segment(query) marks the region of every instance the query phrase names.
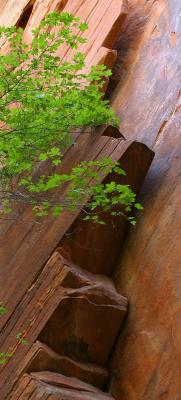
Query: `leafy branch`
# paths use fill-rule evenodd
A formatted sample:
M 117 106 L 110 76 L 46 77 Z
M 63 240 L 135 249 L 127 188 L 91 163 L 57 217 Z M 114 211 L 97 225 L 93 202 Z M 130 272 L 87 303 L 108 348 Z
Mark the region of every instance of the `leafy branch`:
M 34 211 L 40 217 L 46 216 L 49 212 L 56 218 L 65 207 L 70 211 L 75 211 L 78 206 L 87 202 L 85 219 L 101 223 L 100 219 L 96 215 L 97 210 L 110 211 L 113 216 L 125 215 L 129 217 L 132 207 L 141 208 L 136 202 L 136 198 L 130 187 L 126 185 L 118 185 L 115 181 L 108 184 L 101 183 L 102 177 L 107 172 L 113 172 L 121 176 L 124 172 L 109 159 L 81 163 L 77 165 L 66 175 L 59 172 L 64 153 L 74 142 L 73 131 L 81 131 L 104 124 L 118 125 L 118 120 L 110 106 L 108 101 L 103 99 L 101 90 L 104 84 L 104 79 L 110 76 L 111 72 L 104 65 L 94 66 L 85 73 L 85 57 L 78 49 L 79 45 L 85 42 L 82 33 L 88 28 L 87 24 L 67 13 L 50 13 L 40 24 L 38 28 L 34 30 L 32 43 L 28 46 L 23 39 L 23 30 L 14 27 L 6 28 L 0 27 L 0 39 L 7 45 L 8 52 L 4 54 L 2 48 L 0 60 L 0 151 L 1 213 L 10 213 L 14 203 L 23 201 L 31 204 Z M 54 189 L 60 190 L 65 184 L 69 187 L 65 198 L 61 198 L 56 204 L 50 199 Z M 72 59 L 68 61 L 59 55 L 65 53 L 65 47 L 72 50 Z M 43 165 L 48 162 L 50 167 L 46 173 L 41 173 Z M 33 173 L 37 164 L 41 166 Z M 16 178 L 15 188 L 13 184 Z M 134 219 L 129 221 L 134 223 Z

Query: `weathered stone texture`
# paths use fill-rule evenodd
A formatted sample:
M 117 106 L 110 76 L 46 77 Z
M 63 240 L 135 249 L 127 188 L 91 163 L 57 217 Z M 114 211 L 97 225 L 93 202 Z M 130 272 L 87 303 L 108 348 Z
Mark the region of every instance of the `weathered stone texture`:
M 123 332 L 117 344 L 111 364 L 112 374 L 111 388 L 113 396 L 118 400 L 179 400 L 181 391 L 180 373 L 181 369 L 180 320 L 181 298 L 180 251 L 179 234 L 181 223 L 179 210 L 180 198 L 180 167 L 181 139 L 180 131 L 181 125 L 181 114 L 180 93 L 181 65 L 180 57 L 181 51 L 181 2 L 176 0 L 166 1 L 142 1 L 132 2 L 131 12 L 120 41 L 120 60 L 123 74 L 113 96 L 113 106 L 120 116 L 121 120 L 121 130 L 127 139 L 139 139 L 152 146 L 156 156 L 142 192 L 141 200 L 145 209 L 139 219 L 137 226 L 130 234 L 121 255 L 115 276 L 117 287 L 123 295 L 128 297 L 130 305 L 128 317 Z
M 2 366 L 0 383 L 1 391 L 1 400 L 9 399 L 13 388 L 19 387 L 19 381 L 24 372 L 32 373 L 50 373 L 49 377 L 54 377 L 56 372 L 56 381 L 63 374 L 72 379 L 72 383 L 78 379 L 82 385 L 91 384 L 100 388 L 104 387 L 107 375 L 106 365 L 127 309 L 127 299 L 117 293 L 113 281 L 105 276 L 95 275 L 64 259 L 58 252 L 54 252 L 40 275 L 17 307 L 14 318 L 9 320 L 0 337 L 0 344 L 3 351 L 11 352 L 13 357 L 11 362 Z M 21 345 L 16 338 L 17 332 L 23 332 L 28 339 L 28 345 Z
M 83 381 L 91 384 L 96 387 L 100 388 L 104 388 L 108 377 L 108 372 L 105 368 L 96 366 L 98 365 L 87 363 L 81 363 L 74 360 L 68 357 L 60 355 L 55 352 L 49 347 L 39 341 L 37 341 L 32 347 L 28 353 L 25 359 L 25 372 L 34 372 L 49 371 L 59 373 L 69 377 L 75 377 Z
M 180 28 L 181 4 L 179 0 L 129 0 L 130 12 L 117 45 L 119 61 L 115 69 L 119 84 L 113 81 L 112 86 L 116 88 L 112 98 L 112 103 L 121 120 L 121 130 L 126 139 L 143 141 L 154 149 L 156 157 L 143 191 L 142 198 L 145 210 L 136 227 L 131 233 L 122 253 L 115 277 L 118 290 L 130 300 L 129 315 L 110 364 L 111 379 L 110 386 L 113 397 L 117 400 L 179 400 L 181 392 L 179 374 L 179 340 L 180 278 L 178 268 L 180 262 L 178 237 L 179 227 L 179 216 L 175 214 L 179 204 L 180 104 Z M 8 400 L 46 399 L 53 400 L 101 400 L 112 399 L 111 395 L 104 393 L 90 385 L 102 387 L 107 373 L 106 369 L 99 366 L 106 363 L 125 310 L 115 304 L 115 290 L 104 280 L 103 287 L 107 286 L 108 297 L 103 289 L 89 282 L 89 289 L 80 274 L 68 272 L 62 275 L 65 268 L 55 262 L 55 268 L 46 273 L 46 265 L 41 274 L 43 265 L 74 220 L 76 215 L 71 218 L 65 213 L 61 228 L 58 220 L 40 228 L 29 221 L 31 214 L 27 208 L 15 223 L 1 224 L 3 243 L 1 249 L 1 293 L 10 311 L 1 321 L 3 326 L 2 349 L 8 350 L 10 344 L 16 357 L 16 369 L 13 364 L 4 368 L 1 377 L 2 386 L 1 397 L 7 399 L 7 393 L 17 380 L 22 375 Z M 30 31 L 48 11 L 64 8 L 88 19 L 91 24 L 89 39 L 92 44 L 84 47 L 87 65 L 95 64 L 101 61 L 113 66 L 116 54 L 112 46 L 125 15 L 122 0 L 62 0 L 28 1 L 0 0 L 1 23 L 23 25 L 26 21 L 28 8 L 33 6 L 32 13 L 25 30 L 26 40 L 31 40 Z M 123 141 L 97 136 L 97 140 L 88 135 L 79 139 L 79 151 L 71 149 L 68 156 L 64 158 L 64 168 L 70 167 L 70 159 L 76 161 L 90 158 L 91 151 L 95 158 L 100 154 L 113 156 L 116 161 L 124 154 Z M 47 352 L 39 366 L 32 370 L 33 348 L 41 338 L 54 349 Z M 15 342 L 16 332 L 23 329 L 28 333 L 31 349 L 21 348 Z M 60 314 L 67 323 L 56 349 L 53 344 Z M 84 257 L 70 246 L 72 258 L 77 257 L 83 261 L 79 265 L 95 273 L 94 266 L 91 258 L 90 266 L 84 265 Z M 81 357 L 87 353 L 79 345 L 83 336 L 88 348 L 86 360 Z M 43 362 L 47 370 L 56 361 L 57 369 L 49 372 L 41 371 Z M 66 371 L 62 369 L 61 358 L 66 358 Z M 96 384 L 99 373 L 103 378 L 103 384 Z M 101 336 L 95 330 L 101 321 Z M 128 164 L 130 173 L 136 169 Z M 103 345 L 102 349 L 97 348 L 98 341 Z M 94 368 L 90 382 L 90 368 Z M 113 311 L 116 319 L 109 325 L 109 321 L 113 320 Z M 69 295 L 65 294 L 67 288 L 71 289 Z M 31 368 L 27 372 L 26 361 Z M 90 19 L 88 10 L 93 10 Z M 90 279 L 90 275 L 86 275 L 86 282 Z M 67 374 L 68 378 L 63 377 L 59 374 Z M 74 341 L 71 353 L 72 337 Z M 55 350 L 63 353 L 58 355 Z M 105 352 L 100 355 L 98 350 Z M 65 338 L 69 341 L 67 346 Z
M 71 226 L 59 244 L 61 253 L 62 253 L 76 264 L 95 274 L 103 274 L 111 276 L 120 253 L 121 246 L 124 241 L 130 226 L 124 217 L 113 218 L 108 211 L 107 213 L 101 213 L 101 218 L 105 223 L 105 225 L 95 224 L 90 221 L 83 221 L 83 215 L 81 214 Z M 120 167 L 126 172 L 126 176 L 119 178 L 114 174 L 109 175 L 109 181 L 114 180 L 118 181 L 122 184 L 129 184 L 137 195 L 140 191 L 141 186 L 154 154 L 145 146 L 138 142 L 132 143 L 128 141 L 129 145 L 120 161 Z
M 68 378 L 57 374 L 44 372 L 42 373 L 24 374 L 18 383 L 18 386 L 13 390 L 12 394 L 8 400 L 47 400 L 88 400 L 114 400 L 111 395 L 104 393 L 90 385 L 84 383 L 74 378 Z

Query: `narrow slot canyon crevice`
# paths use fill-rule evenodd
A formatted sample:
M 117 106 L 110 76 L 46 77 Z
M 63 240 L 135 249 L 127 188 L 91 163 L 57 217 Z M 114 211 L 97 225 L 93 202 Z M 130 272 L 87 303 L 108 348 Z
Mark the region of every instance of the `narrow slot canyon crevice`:
M 17 23 L 16 25 L 18 29 L 19 28 L 25 29 L 29 20 L 29 19 L 31 16 L 33 9 L 33 4 L 32 4 L 28 6 L 27 7 L 24 11 Z

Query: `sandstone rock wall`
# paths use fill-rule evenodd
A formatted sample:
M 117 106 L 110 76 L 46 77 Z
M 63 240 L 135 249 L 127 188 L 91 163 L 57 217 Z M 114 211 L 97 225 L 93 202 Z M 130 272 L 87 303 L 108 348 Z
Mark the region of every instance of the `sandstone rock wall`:
M 48 259 L 62 237 L 62 228 L 64 232 L 70 227 L 76 216 L 72 213 L 67 213 L 67 211 L 61 215 L 61 224 L 59 218 L 53 221 L 52 219 L 42 224 L 37 224 L 29 207 L 21 205 L 21 209 L 16 209 L 12 219 L 0 220 L 0 285 L 1 297 L 8 310 L 12 313 L 17 304 L 33 282 L 43 265 Z M 125 6 L 125 2 L 121 0 L 118 7 L 115 5 L 117 0 L 111 1 L 103 0 L 99 1 L 95 0 L 72 0 L 68 1 L 60 0 L 55 1 L 49 0 L 44 1 L 40 0 L 33 1 L 23 0 L 8 0 L 5 8 L 0 0 L 0 24 L 17 25 L 19 20 L 24 18 L 23 16 L 29 5 L 33 5 L 33 9 L 29 19 L 24 29 L 25 39 L 30 40 L 30 32 L 32 28 L 36 28 L 39 23 L 39 19 L 44 17 L 48 11 L 54 11 L 58 8 L 72 13 L 83 20 L 88 22 L 90 28 L 86 33 L 87 43 L 82 44 L 82 49 L 86 55 L 86 68 L 90 68 L 90 66 L 101 62 L 112 66 L 115 60 L 116 52 L 111 48 L 119 33 L 126 13 Z M 97 136 L 95 132 L 89 135 L 85 133 L 77 139 L 76 146 L 72 146 L 64 158 L 62 173 L 68 172 L 77 163 L 86 159 L 109 156 L 117 149 L 115 145 L 120 144 L 119 150 L 121 151 L 122 146 L 116 139 L 106 137 L 100 138 L 103 132 L 99 132 Z M 67 60 L 72 58 L 72 52 L 67 50 L 64 46 L 60 46 L 61 57 Z M 5 324 L 5 320 L 11 316 L 6 314 L 0 321 L 1 326 Z M 11 286 L 11 293 L 7 290 Z M 118 158 L 120 154 L 116 151 Z
M 128 140 L 139 140 L 152 147 L 157 154 L 141 196 L 145 209 L 121 251 L 123 229 L 116 234 L 114 252 L 119 242 L 121 255 L 114 277 L 118 291 L 129 299 L 129 314 L 108 366 L 107 361 L 122 319 L 117 318 L 114 334 L 106 328 L 107 308 L 115 309 L 114 304 L 107 300 L 105 311 L 99 315 L 94 312 L 104 306 L 99 304 L 99 292 L 92 293 L 86 282 L 85 289 L 78 285 L 78 292 L 84 292 L 84 301 L 74 294 L 74 301 L 68 298 L 69 307 L 60 311 L 66 316 L 61 318 L 54 312 L 60 301 L 63 289 L 59 281 L 61 273 L 52 278 L 43 265 L 77 216 L 64 215 L 64 223 L 52 222 L 45 228 L 38 229 L 32 222 L 25 224 L 29 211 L 24 209 L 17 221 L 1 224 L 1 292 L 9 312 L 2 320 L 1 351 L 8 350 L 12 346 L 15 357 L 13 363 L 5 367 L 1 376 L 2 387 L 1 396 L 6 400 L 11 386 L 21 377 L 10 396 L 11 400 L 33 398 L 52 399 L 107 399 L 126 400 L 180 400 L 179 359 L 179 310 L 180 306 L 179 279 L 179 245 L 178 241 L 179 219 L 177 213 L 179 201 L 180 108 L 180 27 L 181 5 L 179 0 L 130 0 L 128 17 L 123 27 L 121 36 L 116 46 L 119 54 L 112 81 L 107 92 L 112 94 L 112 104 L 121 120 L 121 131 Z M 31 40 L 30 31 L 48 11 L 65 8 L 79 13 L 78 3 L 84 16 L 91 10 L 91 51 L 86 47 L 88 65 L 100 62 L 111 65 L 115 62 L 116 52 L 111 48 L 125 17 L 123 2 L 118 0 L 69 0 L 38 0 L 34 1 L 22 0 L 0 0 L 1 23 L 21 25 L 25 30 L 26 40 Z M 75 162 L 92 154 L 96 157 L 103 149 L 117 159 L 124 156 L 122 139 L 107 138 L 99 133 L 94 140 L 88 137 L 79 139 L 79 156 L 72 148 L 64 164 L 66 169 L 71 159 Z M 60 244 L 65 252 L 82 267 L 94 273 L 105 265 L 100 257 L 96 259 L 95 243 L 91 257 L 87 251 L 80 250 L 64 239 Z M 17 328 L 29 336 L 29 347 L 22 350 L 15 340 Z M 127 162 L 130 180 L 131 170 L 135 172 L 134 164 L 143 166 L 142 150 Z M 58 343 L 57 329 L 65 321 L 65 335 L 57 348 L 52 349 L 55 335 Z M 86 353 L 79 342 L 79 336 L 84 337 L 87 348 L 93 349 L 94 358 L 83 359 Z M 91 242 L 94 232 L 85 228 L 78 240 Z M 111 374 L 109 386 L 112 395 L 101 392 L 107 378 L 107 366 Z M 99 323 L 103 319 L 100 343 L 98 347 L 95 315 Z M 101 273 L 111 274 L 115 262 L 111 261 L 108 270 L 100 269 Z M 71 359 L 72 335 L 76 341 L 76 352 Z M 86 317 L 92 329 L 82 330 L 83 322 Z M 107 352 L 103 359 L 96 359 L 100 351 Z M 77 289 L 76 271 L 71 284 Z M 100 240 L 101 235 L 98 231 L 93 237 Z M 68 320 L 70 306 L 72 310 L 72 320 Z M 78 316 L 79 323 L 73 319 L 74 314 Z M 94 19 L 98 29 L 95 34 Z M 69 339 L 65 348 L 65 336 Z M 39 286 L 41 281 L 41 302 Z M 96 298 L 92 304 L 92 295 Z M 27 301 L 29 306 L 27 319 Z M 25 367 L 20 367 L 22 361 Z
M 181 189 L 180 182 L 181 118 L 180 88 L 181 78 L 181 2 L 177 0 L 157 1 L 130 1 L 130 11 L 117 47 L 119 51 L 119 62 L 115 69 L 116 73 L 120 74 L 119 83 L 113 82 L 115 90 L 112 96 L 112 103 L 121 120 L 121 130 L 127 139 L 139 139 L 150 145 L 155 151 L 156 155 L 142 191 L 141 200 L 145 210 L 139 218 L 136 228 L 132 229 L 120 258 L 115 276 L 117 287 L 129 300 L 129 314 L 114 352 L 111 364 L 112 372 L 112 379 L 111 383 L 112 395 L 118 400 L 180 400 L 181 382 L 180 378 L 181 366 L 180 320 L 181 300 L 180 248 L 179 237 L 181 219 L 179 209 Z
M 81 213 L 82 205 L 74 212 L 64 211 L 56 220 L 48 218 L 38 225 L 29 208 L 25 204 L 19 211 L 14 204 L 13 213 L 13 221 L 1 221 L 0 231 L 1 235 L 0 284 L 1 298 L 8 311 L 1 318 L 0 350 L 12 354 L 9 363 L 2 363 L 0 382 L 2 400 L 55 399 L 60 400 L 87 399 L 113 399 L 112 395 L 105 392 L 108 373 L 107 364 L 127 309 L 127 299 L 117 293 L 111 275 L 119 254 L 121 244 L 128 230 L 128 222 L 122 215 L 114 220 L 108 212 L 101 216 L 108 224 L 95 227 L 94 223 L 82 224 Z M 124 1 L 109 0 L 40 1 L 31 1 L 23 0 L 18 3 L 9 0 L 5 8 L 1 10 L 1 23 L 12 24 L 24 28 L 24 37 L 28 43 L 31 39 L 31 30 L 48 11 L 64 9 L 88 21 L 87 42 L 82 48 L 86 55 L 86 69 L 94 64 L 103 63 L 111 67 L 115 61 L 117 53 L 112 47 L 119 33 L 126 14 Z M 65 173 L 82 160 L 94 160 L 109 156 L 120 164 L 127 174 L 119 182 L 131 185 L 137 194 L 153 158 L 153 152 L 144 144 L 132 141 L 126 141 L 117 128 L 107 126 L 74 136 L 75 144 L 64 155 L 59 172 Z M 66 186 L 53 194 L 54 201 L 63 199 L 68 188 Z M 72 53 L 63 47 L 58 50 L 62 58 L 71 59 Z M 112 175 L 105 172 L 100 174 L 100 180 L 111 181 Z M 62 252 L 68 254 L 68 261 L 61 257 Z M 50 257 L 57 245 L 59 250 Z M 27 342 L 25 346 L 21 339 L 21 335 Z M 93 179 L 89 178 L 89 185 L 93 185 Z M 20 332 L 20 340 L 16 335 Z

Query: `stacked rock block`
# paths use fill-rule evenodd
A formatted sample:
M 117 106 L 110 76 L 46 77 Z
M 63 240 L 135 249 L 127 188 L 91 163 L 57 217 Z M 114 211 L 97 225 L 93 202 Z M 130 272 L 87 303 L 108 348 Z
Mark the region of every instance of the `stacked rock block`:
M 34 219 L 30 206 L 24 205 L 11 222 L 2 223 L 0 227 L 1 240 L 0 279 L 1 298 L 9 311 L 1 319 L 0 351 L 12 353 L 12 360 L 1 368 L 1 400 L 89 400 L 93 399 L 100 400 L 112 399 L 111 395 L 104 392 L 108 375 L 107 365 L 114 344 L 126 312 L 127 300 L 118 293 L 111 278 L 112 273 L 128 228 L 128 222 L 122 217 L 112 219 L 108 212 L 102 216 L 107 225 L 101 226 L 83 222 L 81 218 L 82 205 L 73 214 L 66 210 L 55 220 L 51 218 L 40 224 Z M 31 30 L 35 28 L 47 12 L 64 10 L 78 16 L 89 24 L 86 43 L 80 49 L 86 54 L 86 68 L 99 63 L 112 66 L 116 58 L 116 53 L 112 48 L 126 14 L 124 1 L 110 0 L 72 0 L 62 1 L 58 0 L 14 1 L 10 0 L 5 3 L 0 0 L 1 24 L 23 26 L 26 42 L 31 41 Z M 119 177 L 119 182 L 130 184 L 137 194 L 153 158 L 153 153 L 142 143 L 126 141 L 119 131 L 111 127 L 103 127 L 97 130 L 76 137 L 76 145 L 71 147 L 64 156 L 61 166 L 56 168 L 58 172 L 66 173 L 80 161 L 97 160 L 103 157 L 111 157 L 113 161 L 119 161 L 120 165 L 126 172 L 126 177 Z M 28 340 L 28 345 L 23 346 L 16 339 L 17 332 L 21 332 Z M 53 199 L 64 199 L 68 186 L 53 194 Z M 72 52 L 61 48 L 61 57 L 65 60 L 71 58 Z M 101 180 L 111 181 L 113 175 L 101 176 Z
M 2 331 L 0 344 L 3 351 L 11 351 L 13 355 L 11 362 L 2 368 L 1 375 L 1 393 L 2 399 L 29 399 L 34 400 L 51 395 L 52 399 L 89 399 L 94 398 L 101 399 L 112 398 L 103 392 L 108 376 L 107 365 L 114 344 L 126 312 L 127 300 L 118 293 L 111 278 L 114 266 L 120 251 L 121 240 L 123 241 L 126 233 L 128 224 L 124 217 L 112 218 L 109 213 L 102 215 L 107 225 L 97 225 L 81 221 L 81 208 L 78 213 L 68 218 L 72 223 L 69 229 L 62 230 L 62 239 L 57 243 L 58 247 L 19 302 Z M 127 142 L 122 138 L 114 139 L 109 136 L 111 127 L 108 127 L 96 143 L 104 143 L 102 150 L 112 152 L 112 159 L 119 161 L 121 167 L 126 170 L 126 181 L 119 177 L 121 183 L 125 182 L 131 185 L 137 192 L 153 158 L 153 153 L 145 146 L 136 142 Z M 41 245 L 38 252 L 46 252 L 44 237 L 50 233 L 46 223 L 41 229 Z M 28 346 L 22 346 L 15 338 L 17 332 L 22 332 L 28 340 Z M 26 255 L 27 263 L 33 260 L 34 255 L 30 250 Z M 54 250 L 55 240 L 50 235 L 48 245 Z M 104 178 L 109 182 L 112 178 L 111 174 Z M 61 237 L 55 230 L 57 240 Z M 83 235 L 86 239 L 83 247 Z M 80 243 L 76 243 L 79 237 Z
M 1 241 L 0 242 L 0 289 L 1 297 L 9 312 L 0 319 L 0 328 L 3 328 L 18 304 L 36 278 L 43 266 L 50 256 L 65 233 L 70 227 L 80 211 L 80 209 L 75 213 L 71 214 L 65 211 L 62 215 L 61 219 L 53 220 L 49 220 L 39 226 L 36 222 L 30 207 L 22 204 L 20 208 L 14 212 L 12 220 L 1 221 L 0 228 Z M 55 11 L 59 12 L 64 11 L 69 12 L 78 17 L 83 21 L 88 22 L 89 28 L 84 34 L 87 39 L 87 43 L 83 44 L 80 48 L 84 53 L 86 57 L 86 68 L 89 69 L 93 65 L 101 63 L 112 67 L 116 58 L 116 51 L 112 49 L 113 45 L 117 38 L 122 27 L 122 24 L 126 16 L 126 9 L 125 1 L 120 0 L 118 5 L 117 0 L 20 0 L 0 0 L 0 25 L 11 26 L 9 25 L 23 26 L 24 32 L 24 37 L 27 43 L 31 41 L 31 31 L 36 28 L 47 13 Z M 76 138 L 76 145 L 71 147 L 64 157 L 60 170 L 57 167 L 57 172 L 68 173 L 77 163 L 97 158 L 103 156 L 111 156 L 119 143 L 112 138 L 99 138 L 102 134 L 99 129 L 99 133 L 94 131 L 89 135 L 85 133 Z M 72 53 L 61 47 L 60 51 L 62 60 L 71 58 Z M 120 159 L 118 151 L 122 152 L 121 143 L 117 149 L 116 160 Z M 65 195 L 62 192 L 57 194 L 59 199 Z M 8 291 L 11 286 L 11 293 Z M 47 173 L 52 173 L 49 169 Z
M 83 398 L 88 399 L 96 395 L 98 399 L 111 398 L 111 396 L 103 393 L 100 389 L 104 389 L 108 374 L 106 366 L 112 347 L 119 330 L 126 311 L 127 300 L 118 294 L 111 279 L 100 275 L 94 275 L 69 262 L 62 257 L 59 252 L 55 252 L 49 261 L 34 291 L 32 301 L 35 305 L 30 310 L 34 333 L 39 331 L 38 340 L 24 358 L 20 373 L 23 377 L 18 382 L 9 398 L 16 399 L 38 399 L 42 392 L 45 399 L 50 392 L 54 399 L 73 399 Z M 51 270 L 53 275 L 48 278 L 45 288 L 45 276 Z M 42 308 L 35 312 L 38 297 Z M 41 282 L 44 287 L 40 288 Z

